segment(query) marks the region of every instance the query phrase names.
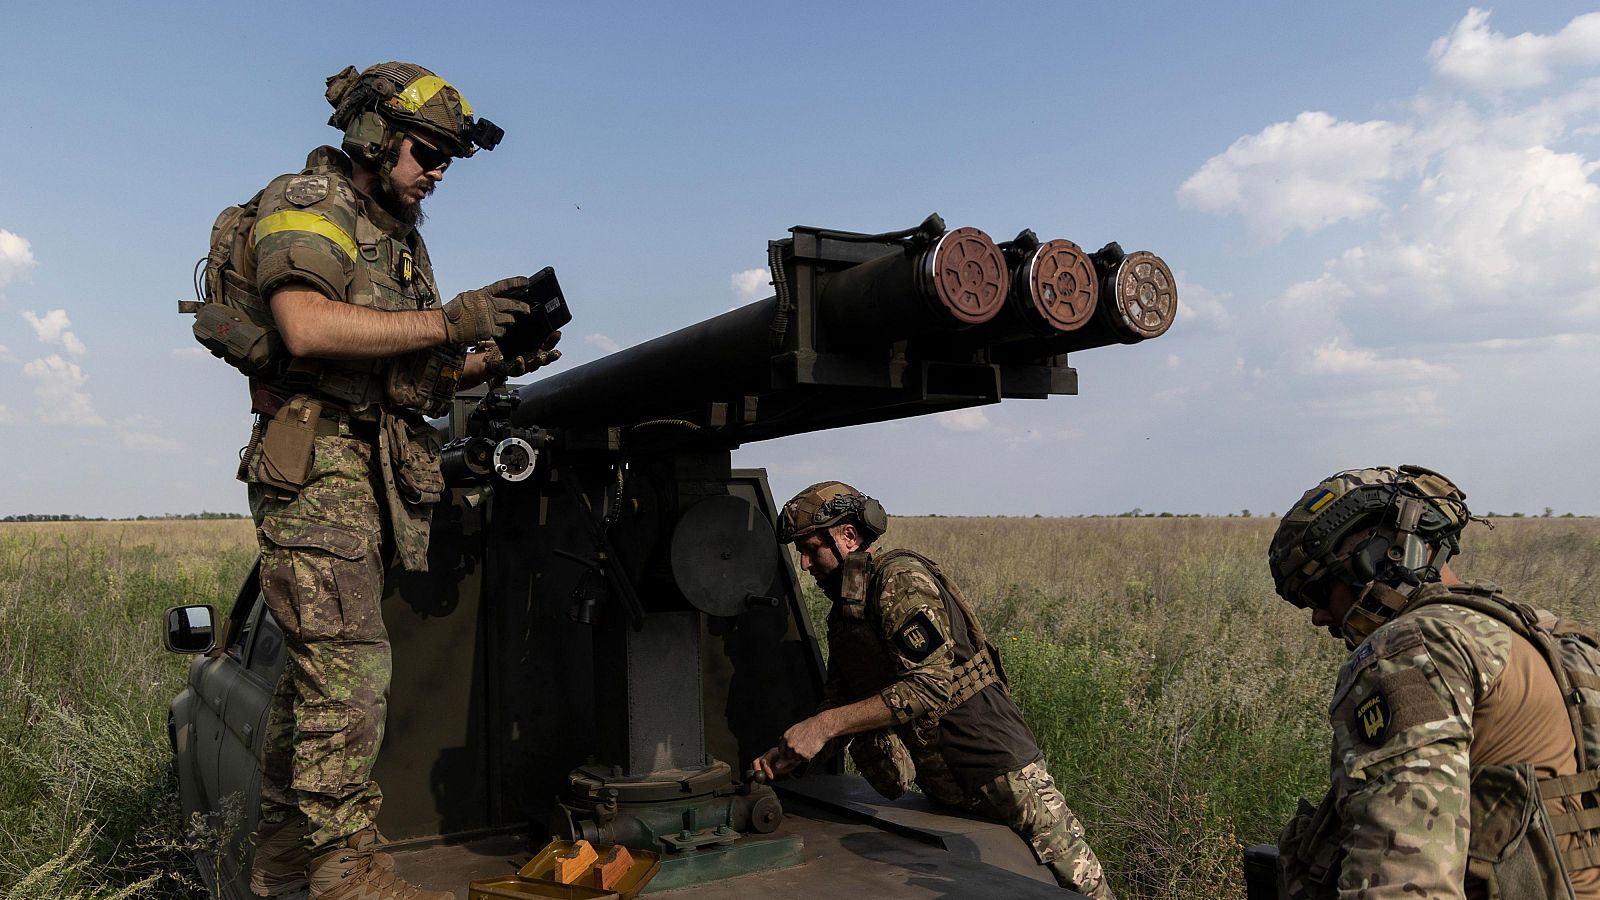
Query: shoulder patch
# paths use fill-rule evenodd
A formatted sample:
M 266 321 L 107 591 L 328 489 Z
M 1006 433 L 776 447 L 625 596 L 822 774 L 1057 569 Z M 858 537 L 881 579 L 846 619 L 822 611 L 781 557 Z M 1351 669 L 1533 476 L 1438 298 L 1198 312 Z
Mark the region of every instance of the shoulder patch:
M 328 175 L 302 175 L 291 179 L 285 186 L 285 197 L 289 202 L 301 207 L 309 206 L 326 198 L 330 188 Z
M 921 662 L 945 644 L 945 639 L 935 623 L 925 610 L 919 610 L 895 634 L 895 642 L 904 657 L 910 662 Z
M 1393 718 L 1387 697 L 1380 688 L 1354 707 L 1355 731 L 1363 741 L 1373 746 L 1381 745 L 1387 738 Z

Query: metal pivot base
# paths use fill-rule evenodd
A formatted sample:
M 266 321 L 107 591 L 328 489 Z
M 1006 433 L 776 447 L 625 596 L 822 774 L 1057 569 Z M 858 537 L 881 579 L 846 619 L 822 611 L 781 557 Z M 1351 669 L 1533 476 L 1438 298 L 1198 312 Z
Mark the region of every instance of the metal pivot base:
M 665 855 L 733 844 L 745 833 L 768 834 L 776 830 L 783 818 L 782 805 L 769 786 L 734 783 L 729 765 L 716 760 L 702 768 L 659 771 L 640 776 L 624 776 L 619 767 L 587 766 L 576 769 L 569 775 L 568 790 L 553 809 L 551 831 L 556 837 L 572 841 L 585 840 L 603 846 L 620 844 Z

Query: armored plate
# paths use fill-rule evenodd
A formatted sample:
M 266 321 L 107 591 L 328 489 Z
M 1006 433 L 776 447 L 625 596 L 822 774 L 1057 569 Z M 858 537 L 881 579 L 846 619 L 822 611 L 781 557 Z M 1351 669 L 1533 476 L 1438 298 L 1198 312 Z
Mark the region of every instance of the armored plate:
M 680 518 L 671 540 L 670 559 L 673 577 L 682 594 L 695 608 L 714 616 L 735 616 L 747 610 L 749 597 L 765 592 L 773 581 L 778 561 L 777 539 L 767 519 L 744 499 L 730 495 L 710 497 L 695 504 Z

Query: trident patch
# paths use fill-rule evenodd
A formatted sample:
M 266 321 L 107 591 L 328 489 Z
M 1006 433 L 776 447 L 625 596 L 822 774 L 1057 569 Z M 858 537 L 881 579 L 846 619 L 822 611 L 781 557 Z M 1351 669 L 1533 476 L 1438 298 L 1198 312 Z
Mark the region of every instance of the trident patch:
M 406 285 L 410 285 L 414 277 L 414 262 L 412 254 L 408 251 L 402 251 L 400 256 L 399 275 L 401 282 Z
M 1386 740 L 1393 718 L 1386 696 L 1379 690 L 1365 699 L 1355 707 L 1355 724 L 1359 735 L 1367 743 L 1375 746 L 1380 745 Z
M 905 659 L 913 663 L 921 662 L 945 644 L 945 638 L 926 611 L 920 609 L 912 617 L 895 635 L 895 641 Z

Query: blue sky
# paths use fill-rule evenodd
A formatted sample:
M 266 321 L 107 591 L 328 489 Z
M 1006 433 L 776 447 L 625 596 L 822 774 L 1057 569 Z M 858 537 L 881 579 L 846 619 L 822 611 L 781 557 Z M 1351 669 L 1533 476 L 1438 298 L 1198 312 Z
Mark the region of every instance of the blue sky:
M 922 4 L 495 4 L 276 5 L 74 4 L 13 6 L 0 36 L 7 118 L 0 138 L 0 380 L 0 511 L 118 515 L 244 509 L 244 490 L 231 476 L 249 425 L 242 379 L 196 346 L 176 312 L 215 214 L 333 140 L 321 82 L 339 68 L 400 57 L 435 68 L 508 133 L 502 146 L 453 168 L 430 203 L 426 235 L 445 294 L 555 264 L 576 310 L 561 365 L 572 366 L 761 297 L 765 245 L 796 223 L 875 232 L 912 226 L 932 211 L 1005 240 L 1023 227 L 1095 248 L 1109 240 L 1162 254 L 1179 277 L 1181 319 L 1158 341 L 1074 354 L 1082 394 L 748 445 L 735 464 L 767 467 L 780 496 L 822 477 L 845 477 L 902 513 L 1275 512 L 1335 468 L 1417 461 L 1455 477 L 1479 510 L 1599 513 L 1600 364 L 1600 13 L 1562 1 L 1489 9 L 1457 4 L 1012 4 Z

